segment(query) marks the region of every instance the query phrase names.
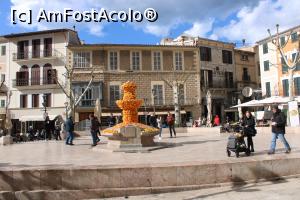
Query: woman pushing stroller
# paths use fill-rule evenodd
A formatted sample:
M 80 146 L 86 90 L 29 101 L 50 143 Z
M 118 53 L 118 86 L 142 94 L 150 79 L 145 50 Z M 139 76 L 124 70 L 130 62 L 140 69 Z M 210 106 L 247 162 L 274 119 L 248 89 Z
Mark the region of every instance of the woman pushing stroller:
M 254 152 L 253 138 L 256 134 L 257 132 L 255 128 L 255 120 L 251 113 L 252 112 L 246 111 L 245 116 L 242 120 L 242 124 L 244 133 L 247 138 L 247 146 L 251 152 Z

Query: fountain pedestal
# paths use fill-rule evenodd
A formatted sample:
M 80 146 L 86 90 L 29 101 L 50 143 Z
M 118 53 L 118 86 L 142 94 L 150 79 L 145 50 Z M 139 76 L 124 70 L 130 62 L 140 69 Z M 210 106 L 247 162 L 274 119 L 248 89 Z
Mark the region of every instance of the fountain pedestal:
M 136 83 L 128 81 L 122 85 L 122 89 L 124 92 L 123 99 L 116 101 L 116 103 L 122 110 L 123 118 L 123 122 L 113 127 L 108 128 L 103 131 L 102 135 L 108 138 L 108 143 L 107 148 L 109 149 L 118 150 L 122 151 L 122 149 L 126 150 L 127 149 L 140 149 L 143 147 L 155 146 L 154 140 L 154 136 L 158 134 L 159 130 L 153 127 L 138 123 L 138 109 L 142 103 L 142 99 L 137 99 L 135 94 L 136 88 Z
M 115 150 L 115 149 L 130 148 L 140 148 L 142 147 L 141 136 L 141 131 L 139 127 L 131 126 L 133 125 L 130 125 L 120 128 L 120 135 L 117 137 L 113 137 L 109 138 L 107 148 Z

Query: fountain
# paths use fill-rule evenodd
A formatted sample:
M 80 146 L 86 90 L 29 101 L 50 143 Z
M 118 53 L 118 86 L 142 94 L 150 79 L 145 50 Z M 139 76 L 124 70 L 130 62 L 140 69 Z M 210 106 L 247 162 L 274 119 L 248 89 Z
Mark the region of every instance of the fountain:
M 159 130 L 150 126 L 144 124 L 138 123 L 138 109 L 144 101 L 137 99 L 136 100 L 136 96 L 135 92 L 137 87 L 135 83 L 130 81 L 128 81 L 123 84 L 121 88 L 124 92 L 123 99 L 116 101 L 117 106 L 122 109 L 123 122 L 102 131 L 102 135 L 108 138 L 108 148 L 112 149 L 135 148 L 147 147 L 151 146 L 155 146 L 154 140 L 154 136 L 158 134 Z

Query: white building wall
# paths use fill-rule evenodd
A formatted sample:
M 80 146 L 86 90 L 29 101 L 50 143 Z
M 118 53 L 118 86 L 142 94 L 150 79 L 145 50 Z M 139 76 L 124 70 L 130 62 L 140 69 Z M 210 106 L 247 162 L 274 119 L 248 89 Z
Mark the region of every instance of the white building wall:
M 48 113 L 50 115 L 64 115 L 66 98 L 62 90 L 56 85 L 45 85 L 41 84 L 37 86 L 17 87 L 14 86 L 12 82 L 16 80 L 16 72 L 18 72 L 22 65 L 28 66 L 29 72 L 29 80 L 31 76 L 31 67 L 36 64 L 40 66 L 40 73 L 41 81 L 42 83 L 43 71 L 43 66 L 48 63 L 52 64 L 52 69 L 56 69 L 58 78 L 61 82 L 66 80 L 63 75 L 65 72 L 66 50 L 66 46 L 68 45 L 68 32 L 58 32 L 60 33 L 55 33 L 39 35 L 34 35 L 23 37 L 18 37 L 10 39 L 9 46 L 9 61 L 8 74 L 9 86 L 12 92 L 11 101 L 9 108 L 11 110 L 12 118 L 17 119 L 27 114 L 32 115 L 43 115 L 42 107 L 43 97 L 42 99 L 43 94 L 47 93 L 51 93 L 51 108 L 49 108 Z M 57 51 L 60 58 L 53 56 L 50 58 L 43 58 L 41 53 L 41 58 L 37 59 L 30 59 L 26 61 L 19 62 L 13 61 L 13 53 L 17 53 L 17 42 L 27 40 L 29 41 L 28 51 L 32 53 L 32 39 L 40 39 L 40 51 L 42 51 L 44 47 L 44 38 L 52 38 L 52 52 Z M 39 108 L 32 109 L 32 94 L 39 94 Z M 27 108 L 20 108 L 20 94 L 27 94 Z
M 277 58 L 276 47 L 270 42 L 268 42 L 268 53 L 264 54 L 263 53 L 263 44 L 260 44 L 259 47 L 259 55 L 260 65 L 261 77 L 261 81 L 262 95 L 265 96 L 266 94 L 266 82 L 270 82 L 271 94 L 272 95 L 279 95 L 278 82 L 278 65 Z M 268 59 L 270 64 L 269 71 L 264 71 L 264 61 L 265 61 Z

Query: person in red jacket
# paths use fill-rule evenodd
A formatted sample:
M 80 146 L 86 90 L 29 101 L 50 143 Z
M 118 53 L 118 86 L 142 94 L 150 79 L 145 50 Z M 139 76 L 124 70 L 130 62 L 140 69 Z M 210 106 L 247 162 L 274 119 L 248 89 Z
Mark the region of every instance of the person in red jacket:
M 169 112 L 168 111 L 168 115 L 166 120 L 169 127 L 170 135 L 171 139 L 173 137 L 172 134 L 172 130 L 173 132 L 175 137 L 176 137 L 176 133 L 174 125 L 174 119 L 171 113 Z
M 218 115 L 216 115 L 214 119 L 214 123 L 213 126 L 219 126 L 220 124 L 220 119 Z

